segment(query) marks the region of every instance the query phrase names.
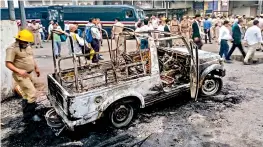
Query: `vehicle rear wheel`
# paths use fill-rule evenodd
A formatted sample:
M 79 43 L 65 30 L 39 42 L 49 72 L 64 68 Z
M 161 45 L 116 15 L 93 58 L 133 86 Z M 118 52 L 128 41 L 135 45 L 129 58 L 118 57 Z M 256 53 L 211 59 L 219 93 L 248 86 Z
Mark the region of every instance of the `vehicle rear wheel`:
M 131 122 L 135 115 L 136 107 L 136 105 L 134 103 L 128 102 L 129 103 L 125 102 L 119 101 L 121 102 L 117 102 L 112 105 L 109 111 L 109 120 L 112 126 L 116 128 L 120 128 L 128 126 Z
M 209 78 L 205 78 L 205 80 L 203 82 L 201 89 L 200 89 L 202 97 L 203 96 L 211 96 L 215 95 L 221 91 L 223 83 L 221 78 L 213 77 L 207 77 Z

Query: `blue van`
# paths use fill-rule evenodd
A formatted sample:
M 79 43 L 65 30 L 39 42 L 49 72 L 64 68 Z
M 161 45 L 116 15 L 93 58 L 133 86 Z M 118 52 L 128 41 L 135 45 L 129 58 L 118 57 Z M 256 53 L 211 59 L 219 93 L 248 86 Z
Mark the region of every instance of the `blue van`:
M 134 29 L 135 28 L 135 24 L 139 19 L 143 20 L 145 17 L 144 11 L 141 8 L 133 6 L 125 5 L 92 5 L 90 6 L 64 6 L 64 21 L 68 21 L 70 24 L 74 23 L 78 24 L 81 29 L 84 29 L 90 18 L 99 18 L 103 27 L 103 29 L 107 30 L 109 37 L 111 34 L 111 30 L 114 23 L 115 18 L 119 18 L 120 20 L 124 25 L 126 27 Z
M 84 29 L 90 18 L 100 18 L 103 28 L 103 29 L 107 30 L 109 37 L 111 34 L 111 30 L 114 23 L 114 18 L 119 18 L 124 25 L 126 27 L 134 29 L 135 28 L 135 24 L 139 19 L 144 20 L 145 16 L 144 10 L 136 6 L 124 5 L 92 5 L 88 6 L 53 6 L 31 7 L 26 7 L 25 9 L 26 15 L 26 19 L 30 20 L 33 19 L 43 22 L 42 23 L 47 29 L 50 20 L 54 20 L 58 22 L 63 29 L 64 27 L 64 22 L 67 21 L 71 24 L 75 23 L 78 24 L 81 29 Z M 1 20 L 9 19 L 9 13 L 7 8 L 1 8 Z M 19 9 L 15 7 L 16 19 L 20 19 Z

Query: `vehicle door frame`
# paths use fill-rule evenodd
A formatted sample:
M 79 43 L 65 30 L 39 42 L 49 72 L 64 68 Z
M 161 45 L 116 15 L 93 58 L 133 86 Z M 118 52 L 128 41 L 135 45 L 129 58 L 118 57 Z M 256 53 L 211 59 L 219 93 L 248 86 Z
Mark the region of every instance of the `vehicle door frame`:
M 191 58 L 190 73 L 190 92 L 191 98 L 197 100 L 199 89 L 200 76 L 199 65 L 200 61 L 199 63 L 198 49 L 197 45 L 192 41 L 189 42 L 189 45 L 186 41 L 185 38 L 182 38 L 185 43 L 187 47 Z

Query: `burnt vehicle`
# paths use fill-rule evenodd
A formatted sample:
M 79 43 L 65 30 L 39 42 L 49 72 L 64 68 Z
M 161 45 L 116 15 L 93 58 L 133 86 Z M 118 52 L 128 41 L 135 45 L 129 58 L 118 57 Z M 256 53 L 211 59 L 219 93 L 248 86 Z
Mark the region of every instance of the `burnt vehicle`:
M 109 50 L 109 60 L 105 60 L 95 64 L 81 64 L 80 58 L 87 55 L 75 55 L 71 57 L 65 57 L 54 62 L 55 68 L 55 72 L 47 76 L 49 92 L 47 96 L 51 104 L 54 109 L 49 111 L 46 115 L 47 122 L 52 127 L 61 127 L 64 125 L 72 131 L 77 126 L 93 122 L 103 117 L 107 119 L 111 125 L 117 128 L 125 127 L 131 122 L 135 115 L 137 110 L 167 99 L 172 98 L 183 91 L 190 91 L 192 99 L 197 99 L 198 93 L 205 96 L 209 96 L 217 94 L 221 89 L 223 83 L 221 77 L 225 76 L 225 71 L 223 67 L 223 63 L 219 55 L 212 53 L 200 50 L 191 42 L 188 44 L 182 36 L 174 36 L 172 37 L 160 38 L 159 41 L 167 41 L 173 39 L 178 39 L 184 43 L 185 47 L 172 47 L 156 46 L 156 41 L 152 37 L 148 37 L 149 47 L 151 49 L 127 52 L 125 40 L 122 45 L 124 52 L 120 53 L 120 45 L 115 49 L 111 48 L 108 40 Z M 61 64 L 64 60 L 70 60 L 71 63 L 73 58 L 73 68 L 62 69 Z M 58 69 L 56 68 L 58 63 Z

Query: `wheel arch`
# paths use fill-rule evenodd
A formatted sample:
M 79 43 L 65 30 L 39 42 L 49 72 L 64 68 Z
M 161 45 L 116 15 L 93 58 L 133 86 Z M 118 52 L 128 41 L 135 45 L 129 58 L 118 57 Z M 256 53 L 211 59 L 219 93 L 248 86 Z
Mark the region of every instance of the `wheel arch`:
M 199 85 L 201 85 L 198 87 L 201 87 L 207 75 L 211 74 L 212 73 L 215 75 L 221 76 L 220 74 L 224 69 L 222 65 L 218 64 L 214 64 L 212 65 L 211 65 L 208 67 L 201 73 Z
M 127 101 L 136 102 L 134 103 L 138 104 L 139 108 L 144 108 L 145 106 L 145 104 L 143 96 L 138 95 L 134 94 L 129 95 L 121 96 L 120 96 L 110 99 L 106 101 L 100 106 L 99 110 L 100 112 L 104 112 L 106 110 L 113 104 L 120 101 L 125 101 L 129 102 Z

